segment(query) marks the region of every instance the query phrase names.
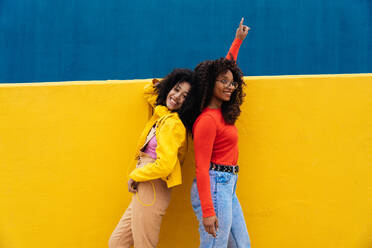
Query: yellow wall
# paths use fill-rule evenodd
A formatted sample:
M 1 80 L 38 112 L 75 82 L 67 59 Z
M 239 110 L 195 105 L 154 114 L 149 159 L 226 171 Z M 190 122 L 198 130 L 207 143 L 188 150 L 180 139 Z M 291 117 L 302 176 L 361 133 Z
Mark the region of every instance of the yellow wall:
M 360 75 L 256 77 L 247 78 L 246 99 L 238 125 L 240 136 L 240 163 L 241 169 L 238 192 L 254 248 L 284 247 L 289 248 L 372 248 L 372 73 Z M 132 81 L 76 82 L 29 84 L 0 84 L 0 248 L 76 247 L 81 248 L 107 247 L 107 240 L 130 200 L 130 195 L 126 189 L 126 167 L 133 151 L 136 140 L 149 114 L 149 110 L 141 95 L 144 80 Z M 184 167 L 184 184 L 174 189 L 170 208 L 164 220 L 159 247 L 198 247 L 197 224 L 191 209 L 189 191 L 193 173 L 193 159 L 190 155 Z

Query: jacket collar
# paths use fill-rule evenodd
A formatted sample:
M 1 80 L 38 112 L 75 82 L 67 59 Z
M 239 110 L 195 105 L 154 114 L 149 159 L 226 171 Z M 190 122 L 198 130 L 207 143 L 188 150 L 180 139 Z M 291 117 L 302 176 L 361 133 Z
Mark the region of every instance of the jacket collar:
M 154 111 L 154 115 L 156 115 L 160 117 L 162 117 L 162 116 L 174 113 L 176 112 L 172 112 L 165 106 L 159 105 L 157 106 L 156 106 Z

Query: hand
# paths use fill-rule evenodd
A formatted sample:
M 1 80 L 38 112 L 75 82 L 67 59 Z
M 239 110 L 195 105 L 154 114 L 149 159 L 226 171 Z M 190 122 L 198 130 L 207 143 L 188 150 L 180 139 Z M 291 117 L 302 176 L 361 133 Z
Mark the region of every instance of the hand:
M 158 79 L 154 79 L 152 80 L 153 86 L 157 87 L 155 86 L 159 85 L 160 81 Z
M 216 237 L 216 233 L 218 229 L 218 219 L 215 215 L 213 216 L 203 218 L 203 224 L 206 232 L 207 232 L 213 236 L 215 239 Z
M 236 32 L 236 34 L 235 38 L 237 38 L 243 41 L 246 37 L 248 33 L 248 32 L 250 29 L 251 28 L 245 25 L 243 25 L 244 18 L 242 18 L 239 24 L 239 26 Z
M 136 182 L 132 179 L 130 178 L 128 181 L 128 191 L 131 193 L 136 193 L 137 191 L 138 182 Z

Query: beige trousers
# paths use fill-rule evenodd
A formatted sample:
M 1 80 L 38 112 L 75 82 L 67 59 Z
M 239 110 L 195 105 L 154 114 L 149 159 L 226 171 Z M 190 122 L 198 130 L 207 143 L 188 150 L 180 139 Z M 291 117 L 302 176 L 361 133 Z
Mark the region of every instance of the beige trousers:
M 137 194 L 132 195 L 132 200 L 109 239 L 109 248 L 130 248 L 133 244 L 135 248 L 152 248 L 157 247 L 162 219 L 169 205 L 171 195 L 171 191 L 162 179 L 152 180 L 153 181 L 140 182 L 137 187 Z M 141 154 L 137 167 L 140 167 L 155 160 L 145 154 Z

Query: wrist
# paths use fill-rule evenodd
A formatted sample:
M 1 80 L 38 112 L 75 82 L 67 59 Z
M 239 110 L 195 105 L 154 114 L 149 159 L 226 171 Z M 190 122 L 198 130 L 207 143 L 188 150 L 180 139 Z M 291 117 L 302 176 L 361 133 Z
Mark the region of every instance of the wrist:
M 214 216 L 216 216 L 216 214 L 213 208 L 209 210 L 203 212 L 203 218 L 208 218 Z
M 242 39 L 238 37 L 236 37 L 234 41 L 235 42 L 239 44 L 240 45 L 241 45 L 244 39 L 245 38 Z

